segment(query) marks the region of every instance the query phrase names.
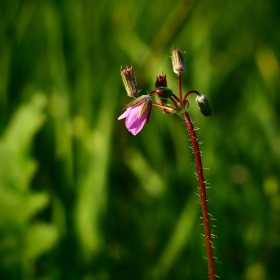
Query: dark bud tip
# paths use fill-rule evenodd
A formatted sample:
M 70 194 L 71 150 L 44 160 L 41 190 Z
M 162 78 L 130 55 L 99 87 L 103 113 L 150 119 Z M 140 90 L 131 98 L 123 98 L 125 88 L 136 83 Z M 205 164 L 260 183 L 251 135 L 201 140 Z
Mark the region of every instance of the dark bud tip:
M 167 87 L 167 82 L 166 75 L 164 75 L 163 73 L 157 77 L 156 78 L 155 86 L 156 88 L 161 87 Z

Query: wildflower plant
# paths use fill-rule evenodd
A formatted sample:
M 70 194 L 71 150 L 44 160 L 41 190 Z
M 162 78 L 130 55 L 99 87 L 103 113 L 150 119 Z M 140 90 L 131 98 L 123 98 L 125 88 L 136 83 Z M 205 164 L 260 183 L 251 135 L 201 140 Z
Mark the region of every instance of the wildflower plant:
M 126 127 L 133 135 L 137 135 L 149 121 L 153 106 L 161 109 L 163 113 L 177 116 L 184 120 L 189 133 L 194 154 L 196 169 L 196 173 L 199 184 L 199 191 L 203 224 L 204 228 L 204 235 L 206 248 L 206 252 L 208 264 L 208 275 L 210 280 L 214 280 L 216 278 L 214 266 L 214 261 L 211 230 L 210 225 L 210 216 L 208 212 L 207 200 L 205 182 L 202 165 L 201 154 L 198 141 L 193 124 L 189 116 L 188 110 L 189 104 L 188 98 L 190 94 L 197 94 L 196 101 L 198 108 L 203 115 L 210 118 L 212 112 L 210 104 L 206 96 L 195 90 L 190 90 L 184 96 L 182 93 L 182 74 L 185 69 L 185 64 L 183 54 L 178 48 L 172 48 L 171 53 L 173 71 L 178 77 L 178 96 L 173 93 L 172 89 L 168 88 L 166 75 L 163 73 L 156 77 L 155 89 L 146 95 L 140 95 L 134 74 L 133 67 L 124 69 L 120 69 L 122 79 L 128 96 L 133 98 L 132 102 L 125 106 L 126 111 L 117 119 L 125 119 L 125 123 Z

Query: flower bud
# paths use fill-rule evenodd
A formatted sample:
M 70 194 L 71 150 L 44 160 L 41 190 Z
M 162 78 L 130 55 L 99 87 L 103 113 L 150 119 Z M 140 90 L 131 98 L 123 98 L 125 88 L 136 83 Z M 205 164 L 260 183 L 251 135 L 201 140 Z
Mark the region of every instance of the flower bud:
M 155 85 L 156 89 L 158 87 L 167 87 L 167 85 L 166 74 L 165 76 L 162 72 L 162 74 L 157 77 L 156 76 L 156 81 Z
M 123 82 L 125 88 L 128 96 L 130 97 L 134 97 L 134 98 L 138 96 L 140 91 L 138 89 L 136 80 L 134 75 L 133 66 L 132 66 L 129 68 L 124 69 L 120 68 L 121 75 Z
M 205 117 L 211 116 L 211 107 L 209 102 L 205 95 L 201 94 L 196 97 L 196 102 L 198 106 L 199 109 L 204 116 L 207 116 Z
M 184 72 L 185 68 L 185 64 L 182 52 L 178 49 L 176 49 L 172 48 L 171 52 L 172 56 L 171 55 L 173 68 L 174 73 L 178 74 Z
M 166 87 L 158 87 L 155 92 L 159 95 L 159 97 L 163 99 L 170 98 L 173 94 L 172 90 L 170 88 Z
M 158 104 L 159 104 L 163 105 L 167 103 L 167 99 L 163 98 L 159 98 L 161 97 L 157 94 L 153 97 L 155 98 L 155 102 Z

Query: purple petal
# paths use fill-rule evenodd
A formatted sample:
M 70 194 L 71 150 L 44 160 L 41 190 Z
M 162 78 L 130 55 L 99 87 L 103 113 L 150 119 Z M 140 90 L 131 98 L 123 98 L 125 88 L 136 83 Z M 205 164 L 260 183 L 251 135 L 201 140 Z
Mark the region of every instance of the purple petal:
M 120 116 L 119 115 L 118 120 L 126 118 L 129 112 L 129 109 L 131 108 L 127 108 L 125 112 Z
M 141 117 L 143 118 L 139 119 L 139 121 L 137 125 L 137 127 L 128 129 L 134 136 L 140 132 L 144 126 L 146 122 L 146 118 Z
M 134 135 L 138 134 L 141 131 L 147 120 L 147 115 L 149 114 L 145 113 L 140 119 L 139 116 L 139 112 L 141 108 L 141 106 L 136 106 L 138 107 L 132 107 L 130 112 L 126 119 L 126 126 L 128 130 L 129 131 Z
M 133 127 L 134 123 L 137 123 L 139 119 L 138 116 L 139 116 L 139 112 L 141 108 L 140 106 L 137 106 L 133 107 L 127 108 L 130 109 L 126 118 L 125 124 L 128 129 L 131 127 Z
M 126 118 L 125 123 L 126 127 L 130 133 L 131 132 L 134 135 L 138 134 L 142 129 L 147 122 L 150 114 L 150 110 L 148 110 L 140 117 L 139 117 L 141 109 L 143 104 L 141 103 L 140 103 L 135 106 L 129 107 L 128 107 L 124 113 L 117 119 L 119 120 L 125 118 Z

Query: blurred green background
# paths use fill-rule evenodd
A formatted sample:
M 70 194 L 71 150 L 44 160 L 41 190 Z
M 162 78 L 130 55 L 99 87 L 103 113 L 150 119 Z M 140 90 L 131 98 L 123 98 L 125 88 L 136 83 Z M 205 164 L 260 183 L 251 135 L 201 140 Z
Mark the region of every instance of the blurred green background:
M 195 89 L 207 95 L 213 107 L 213 118 L 204 118 L 197 109 L 193 96 L 190 97 L 190 114 L 199 130 L 205 175 L 210 185 L 208 192 L 213 233 L 218 237 L 214 240 L 217 272 L 221 279 L 267 280 L 280 279 L 280 195 L 279 188 L 280 134 L 279 130 L 280 94 L 280 5 L 278 0 L 212 1 L 160 1 L 112 0 L 108 1 L 2 0 L 0 4 L 0 260 L 0 279 L 82 279 L 87 280 L 132 279 L 192 279 L 207 279 L 207 268 L 197 192 L 197 184 L 188 134 L 183 122 L 154 108 L 149 123 L 136 138 L 125 129 L 124 122 L 116 120 L 130 100 L 126 95 L 119 72 L 120 67 L 134 65 L 139 88 L 145 93 L 153 89 L 155 77 L 163 71 L 167 74 L 168 85 L 177 93 L 177 76 L 172 72 L 170 49 L 173 45 L 185 51 L 186 70 L 183 77 L 183 92 Z

